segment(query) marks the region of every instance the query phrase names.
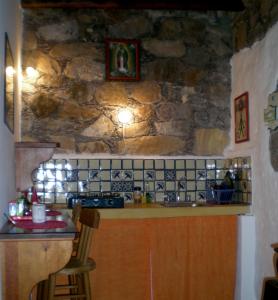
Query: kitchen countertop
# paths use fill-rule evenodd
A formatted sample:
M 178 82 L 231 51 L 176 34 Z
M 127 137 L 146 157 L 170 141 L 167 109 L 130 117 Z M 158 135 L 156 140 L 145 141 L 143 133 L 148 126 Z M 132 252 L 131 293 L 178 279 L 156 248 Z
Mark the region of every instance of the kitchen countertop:
M 163 206 L 159 203 L 153 203 L 151 204 L 125 204 L 125 208 L 97 208 L 100 212 L 102 219 L 133 219 L 156 218 L 178 217 L 189 216 L 201 216 L 224 215 L 238 215 L 250 213 L 250 205 L 246 204 L 237 204 L 215 205 L 199 205 L 195 207 L 190 206 L 182 207 L 167 207 Z M 71 210 L 66 208 L 66 205 L 57 204 L 53 206 L 66 209 L 65 210 L 70 212 Z

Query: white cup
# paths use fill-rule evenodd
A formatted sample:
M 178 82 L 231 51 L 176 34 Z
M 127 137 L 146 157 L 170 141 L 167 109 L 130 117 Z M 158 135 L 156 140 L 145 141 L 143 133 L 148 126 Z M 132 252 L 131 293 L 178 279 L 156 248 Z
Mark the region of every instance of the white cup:
M 35 204 L 35 202 L 32 206 L 32 221 L 35 223 L 42 223 L 46 221 L 46 211 L 45 204 Z

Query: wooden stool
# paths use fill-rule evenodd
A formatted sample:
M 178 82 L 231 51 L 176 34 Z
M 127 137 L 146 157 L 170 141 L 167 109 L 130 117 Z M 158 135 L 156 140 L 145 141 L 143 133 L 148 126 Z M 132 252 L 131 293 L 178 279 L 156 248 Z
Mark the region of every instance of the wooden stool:
M 263 282 L 262 295 L 261 299 L 264 300 L 277 300 L 278 298 L 278 243 L 276 243 L 271 245 L 274 251 L 273 258 L 273 263 L 275 275 L 274 277 L 268 277 L 264 278 Z
M 49 275 L 48 280 L 44 282 L 43 287 L 44 298 L 40 299 L 41 300 L 48 299 L 46 300 L 63 299 L 77 299 L 82 298 L 87 300 L 91 299 L 90 279 L 89 272 L 96 268 L 96 264 L 94 260 L 88 257 L 91 245 L 94 229 L 98 228 L 100 219 L 100 215 L 98 211 L 94 209 L 82 209 L 81 211 L 79 220 L 81 227 L 76 254 L 76 256 L 72 256 L 69 262 L 64 268 L 57 272 Z M 66 275 L 68 280 L 68 284 L 58 285 L 56 283 L 56 279 L 61 275 Z M 69 294 L 55 294 L 55 292 L 60 289 L 65 290 L 65 289 L 69 290 Z

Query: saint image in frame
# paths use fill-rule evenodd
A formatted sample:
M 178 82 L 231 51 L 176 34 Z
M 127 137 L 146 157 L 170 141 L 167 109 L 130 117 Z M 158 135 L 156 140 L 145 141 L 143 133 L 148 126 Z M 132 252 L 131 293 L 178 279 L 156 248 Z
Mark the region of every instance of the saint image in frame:
M 234 102 L 235 122 L 235 143 L 239 143 L 250 140 L 249 139 L 249 101 L 248 92 L 246 92 L 235 98 Z
M 139 56 L 139 40 L 117 39 L 106 39 L 106 80 L 125 81 L 136 81 L 140 79 Z

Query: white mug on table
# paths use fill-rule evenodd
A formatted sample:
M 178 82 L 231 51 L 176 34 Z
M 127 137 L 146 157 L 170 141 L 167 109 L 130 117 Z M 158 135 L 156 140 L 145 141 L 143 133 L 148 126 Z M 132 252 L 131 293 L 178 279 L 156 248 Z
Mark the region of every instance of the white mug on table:
M 35 223 L 42 223 L 46 221 L 46 209 L 45 204 L 34 203 L 32 206 L 32 221 Z

